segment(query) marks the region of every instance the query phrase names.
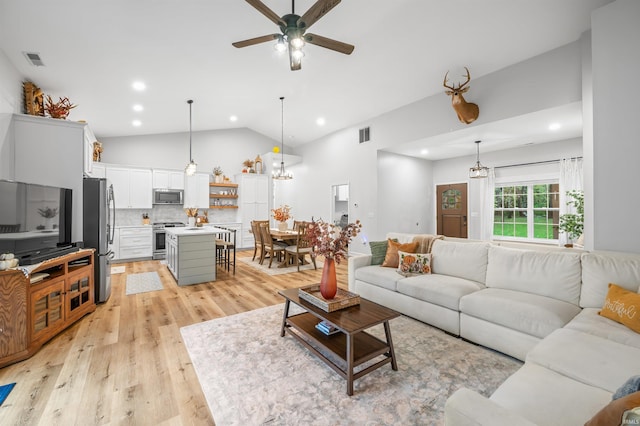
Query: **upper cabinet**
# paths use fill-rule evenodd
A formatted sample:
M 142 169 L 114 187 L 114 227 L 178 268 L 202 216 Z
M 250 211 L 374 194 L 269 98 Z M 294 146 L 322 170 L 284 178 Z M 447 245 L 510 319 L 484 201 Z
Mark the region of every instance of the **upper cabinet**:
M 209 173 L 196 173 L 191 176 L 185 176 L 184 201 L 184 208 L 191 207 L 207 209 L 209 208 Z
M 152 175 L 151 170 L 109 166 L 106 169 L 106 177 L 114 187 L 115 208 L 130 208 L 147 209 L 152 208 Z
M 167 170 L 163 170 L 153 169 L 152 174 L 153 184 L 153 188 L 164 189 L 185 189 L 185 174 L 181 171 Z
M 84 137 L 83 152 L 84 174 L 88 176 L 94 177 L 92 173 L 93 165 L 93 158 L 94 144 L 97 140 L 93 132 L 88 125 L 85 125 L 84 130 Z

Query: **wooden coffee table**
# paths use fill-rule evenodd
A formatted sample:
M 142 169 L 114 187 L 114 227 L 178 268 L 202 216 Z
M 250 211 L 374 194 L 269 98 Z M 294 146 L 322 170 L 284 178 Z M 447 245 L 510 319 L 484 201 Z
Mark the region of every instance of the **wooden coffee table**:
M 327 312 L 298 297 L 298 288 L 278 291 L 286 299 L 281 331 L 282 338 L 287 332 L 322 360 L 347 381 L 347 395 L 353 395 L 353 381 L 389 363 L 394 371 L 398 369 L 392 341 L 389 320 L 401 316 L 398 312 L 362 298 L 360 304 L 333 312 Z M 321 321 L 327 321 L 341 331 L 328 337 L 314 327 Z M 363 331 L 378 324 L 383 324 L 385 332 L 386 342 Z M 289 316 L 289 310 L 291 301 L 306 310 L 306 312 Z M 381 355 L 382 359 L 356 372 L 355 368 Z

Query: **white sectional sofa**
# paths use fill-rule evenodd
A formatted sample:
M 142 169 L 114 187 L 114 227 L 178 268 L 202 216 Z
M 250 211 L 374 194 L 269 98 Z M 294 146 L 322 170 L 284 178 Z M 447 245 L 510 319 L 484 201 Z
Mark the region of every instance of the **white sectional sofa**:
M 395 269 L 371 264 L 371 255 L 353 256 L 349 262 L 349 289 L 364 297 L 468 340 L 526 361 L 521 369 L 509 378 L 488 398 L 464 388 L 451 395 L 445 407 L 446 425 L 563 425 L 582 425 L 611 401 L 612 394 L 631 376 L 640 375 L 640 335 L 623 325 L 598 315 L 611 282 L 636 293 L 640 288 L 640 256 L 617 253 L 595 253 L 527 245 L 522 249 L 486 242 L 445 239 L 434 241 L 432 248 L 432 274 L 408 277 L 398 274 Z M 403 242 L 410 242 L 416 235 L 391 233 L 387 237 Z

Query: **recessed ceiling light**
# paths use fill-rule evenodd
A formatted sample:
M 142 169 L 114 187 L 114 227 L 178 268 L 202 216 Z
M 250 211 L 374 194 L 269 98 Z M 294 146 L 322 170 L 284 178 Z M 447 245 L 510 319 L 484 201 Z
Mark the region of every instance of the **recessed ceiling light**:
M 144 107 L 143 106 L 139 104 L 135 104 L 134 106 L 133 104 L 133 110 L 139 112 L 143 111 L 144 109 Z
M 429 153 L 428 149 L 423 149 L 419 152 L 423 155 L 427 155 Z
M 233 116 L 229 116 L 231 117 L 229 118 L 231 122 L 236 122 L 238 119 L 239 118 L 235 115 L 231 115 Z
M 142 123 L 140 120 L 133 120 L 132 123 L 132 125 L 136 127 L 140 127 Z
M 321 117 L 320 117 L 316 120 L 316 124 L 319 126 L 323 126 L 327 123 L 326 122 L 325 118 Z
M 559 123 L 551 123 L 548 128 L 552 131 L 559 130 L 561 128 L 561 124 Z
M 146 85 L 145 83 L 140 81 L 137 81 L 132 84 L 133 89 L 137 91 L 142 91 L 146 89 Z

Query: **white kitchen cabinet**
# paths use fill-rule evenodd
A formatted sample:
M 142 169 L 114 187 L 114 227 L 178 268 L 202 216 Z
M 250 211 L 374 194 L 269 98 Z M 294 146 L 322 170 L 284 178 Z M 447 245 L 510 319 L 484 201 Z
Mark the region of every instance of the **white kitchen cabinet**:
M 118 229 L 119 233 L 118 244 L 118 259 L 131 259 L 152 257 L 153 246 L 152 231 L 152 226 L 145 226 L 123 227 Z
M 89 126 L 85 124 L 84 131 L 84 145 L 83 149 L 84 161 L 84 175 L 92 177 L 98 177 L 93 175 L 93 167 L 94 163 L 93 158 L 93 145 L 97 140 L 93 132 Z
M 209 193 L 209 173 L 196 173 L 191 176 L 185 176 L 184 203 L 184 208 L 193 207 L 205 209 L 208 209 L 210 204 Z
M 84 164 L 84 133 L 85 123 L 78 123 L 73 121 L 18 114 L 12 114 L 10 128 L 0 157 L 4 158 L 6 152 L 8 161 L 0 161 L 2 168 L 0 176 L 5 179 L 17 181 L 72 189 L 72 241 L 79 241 L 83 239 L 83 186 Z
M 148 209 L 152 208 L 152 177 L 151 170 L 108 166 L 106 169 L 106 177 L 114 187 L 115 208 L 127 208 Z
M 91 175 L 89 176 L 96 178 L 106 178 L 106 166 L 103 164 L 96 162 L 94 162 L 91 168 Z
M 196 231 L 192 231 L 186 228 L 168 228 L 166 233 L 167 261 L 168 268 L 176 280 L 178 285 L 189 285 L 212 281 L 216 280 L 216 265 L 215 261 L 216 251 L 216 235 L 214 230 L 203 229 Z
M 235 176 L 238 184 L 238 203 L 240 212 L 241 224 L 241 232 L 237 242 L 240 248 L 254 247 L 254 237 L 251 232 L 251 220 L 269 220 L 269 209 L 268 198 L 270 178 L 266 175 L 252 174 L 240 174 Z
M 153 169 L 152 174 L 153 188 L 164 189 L 185 189 L 185 177 L 184 172 L 180 171 L 170 170 L 163 170 Z

